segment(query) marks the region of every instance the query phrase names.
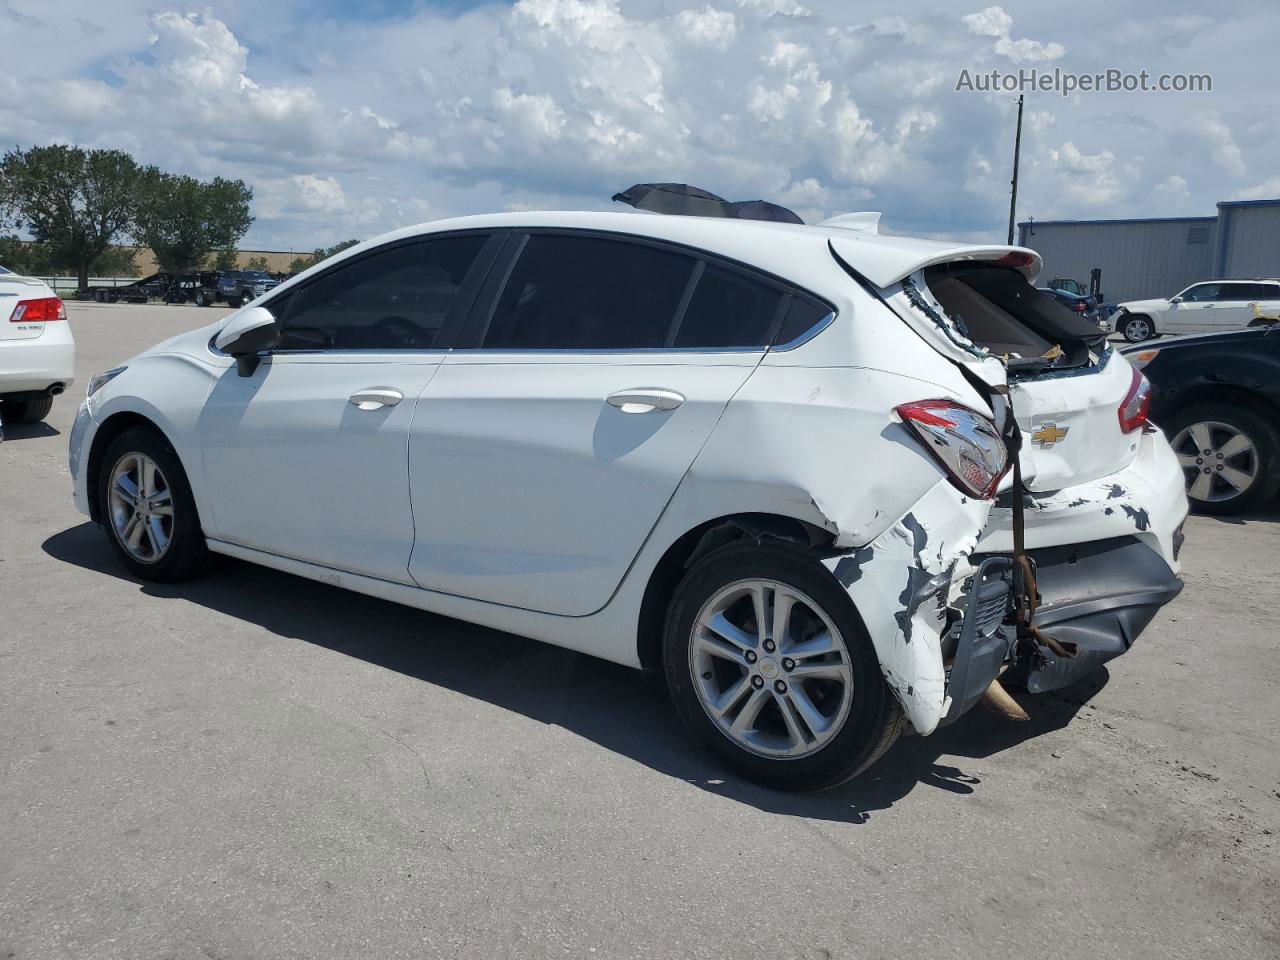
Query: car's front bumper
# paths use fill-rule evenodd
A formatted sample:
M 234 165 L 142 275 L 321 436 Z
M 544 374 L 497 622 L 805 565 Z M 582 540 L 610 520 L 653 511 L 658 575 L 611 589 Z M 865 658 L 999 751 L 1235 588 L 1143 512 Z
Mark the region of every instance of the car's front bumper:
M 91 515 L 91 510 L 87 487 L 87 474 L 90 445 L 97 426 L 93 416 L 90 401 L 86 399 L 80 406 L 70 432 L 68 444 L 68 465 L 72 480 L 73 502 L 78 511 L 87 516 Z

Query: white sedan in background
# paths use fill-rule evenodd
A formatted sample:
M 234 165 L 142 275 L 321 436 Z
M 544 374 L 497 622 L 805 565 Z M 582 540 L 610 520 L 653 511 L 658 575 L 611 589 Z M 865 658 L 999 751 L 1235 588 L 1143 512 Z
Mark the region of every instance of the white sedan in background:
M 1193 284 L 1171 298 L 1122 302 L 1111 321 L 1115 331 L 1120 333 L 1130 342 L 1139 342 L 1164 334 L 1208 333 L 1243 328 L 1280 314 L 1280 279 L 1260 279 L 1256 280 L 1216 280 Z
M 44 419 L 50 411 L 54 397 L 63 392 L 73 381 L 75 346 L 63 302 L 42 280 L 20 276 L 0 266 L 0 422 L 8 424 L 34 423 Z

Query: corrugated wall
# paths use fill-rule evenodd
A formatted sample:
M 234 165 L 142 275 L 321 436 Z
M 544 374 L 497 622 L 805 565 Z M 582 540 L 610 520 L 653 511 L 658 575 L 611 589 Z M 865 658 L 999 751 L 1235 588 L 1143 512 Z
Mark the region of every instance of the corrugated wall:
M 1041 279 L 1044 284 L 1056 277 L 1073 277 L 1087 287 L 1091 269 L 1099 266 L 1102 271 L 1102 293 L 1109 302 L 1172 295 L 1191 283 L 1212 275 L 1216 230 L 1215 218 L 1190 218 L 1164 220 L 1049 222 L 1032 224 L 1034 233 L 1029 235 L 1027 225 L 1020 225 L 1020 243 L 1037 251 L 1045 261 Z
M 1223 244 L 1217 251 L 1214 274 L 1226 278 L 1280 278 L 1280 203 L 1261 203 L 1257 204 L 1224 204 L 1219 207 L 1219 222 Z

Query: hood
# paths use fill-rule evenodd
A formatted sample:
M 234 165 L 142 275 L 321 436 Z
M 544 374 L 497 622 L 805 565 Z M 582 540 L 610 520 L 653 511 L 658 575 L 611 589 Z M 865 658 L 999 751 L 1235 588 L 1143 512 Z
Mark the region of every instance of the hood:
M 940 263 L 971 261 L 996 261 L 1010 254 L 1021 254 L 1023 262 L 1013 265 L 1032 283 L 1042 267 L 1040 255 L 1026 248 L 1005 245 L 975 244 L 891 236 L 838 228 L 831 228 L 830 244 L 838 257 L 879 288 L 884 289 L 925 268 Z
M 1115 305 L 1117 309 L 1123 309 L 1129 312 L 1141 312 L 1155 310 L 1166 310 L 1170 305 L 1167 299 L 1154 298 L 1156 299 L 1150 299 L 1121 302 Z

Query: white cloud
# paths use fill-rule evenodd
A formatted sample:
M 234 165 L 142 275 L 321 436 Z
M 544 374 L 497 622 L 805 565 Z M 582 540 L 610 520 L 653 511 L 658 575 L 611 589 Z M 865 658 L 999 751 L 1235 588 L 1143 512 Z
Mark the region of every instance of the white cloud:
M 1280 176 L 1270 178 L 1263 182 L 1238 191 L 1232 195 L 1232 199 L 1239 200 L 1252 200 L 1280 198 Z
M 1214 71 L 1212 96 L 1028 97 L 1019 216 L 1144 215 L 1212 209 L 1215 199 L 1271 188 L 1247 172 L 1267 169 L 1280 144 L 1276 91 L 1256 85 L 1256 63 L 1265 62 L 1267 12 L 1251 0 L 1229 22 L 1154 16 L 1148 39 L 1137 10 L 1112 27 L 1077 25 L 1069 53 L 1043 33 L 1057 18 L 1031 7 L 989 6 L 975 13 L 923 11 L 918 0 L 866 9 L 835 0 L 538 0 L 486 5 L 448 15 L 427 4 L 402 16 L 326 15 L 291 1 L 252 9 L 220 0 L 204 13 L 144 8 L 145 0 L 103 0 L 89 9 L 74 0 L 42 0 L 36 24 L 0 19 L 0 44 L 27 52 L 0 75 L 0 135 L 6 143 L 77 142 L 128 149 L 142 160 L 199 176 L 237 176 L 255 186 L 257 222 L 247 244 L 306 248 L 442 215 L 508 208 L 608 207 L 611 193 L 641 180 L 687 180 L 731 197 L 777 199 L 813 218 L 851 210 L 884 209 L 886 229 L 919 233 L 1004 236 L 1013 133 L 1012 98 L 954 93 L 959 68 L 1001 61 L 1019 65 L 1061 61 L 1064 68 L 1092 71 L 1115 63 Z M 87 53 L 57 29 L 79 15 L 100 41 Z M 1174 64 L 1164 41 L 1196 59 Z
M 734 42 L 738 32 L 738 20 L 732 11 L 716 9 L 708 5 L 699 10 L 682 10 L 675 16 L 675 24 L 681 36 L 691 43 L 714 47 L 721 50 L 726 49 Z
M 1065 48 L 1057 42 L 1044 43 L 1028 39 L 1012 40 L 1010 32 L 1014 20 L 1001 6 L 990 6 L 976 13 L 966 15 L 961 18 L 973 35 L 997 38 L 993 48 L 994 52 L 1015 62 L 1046 61 L 1060 59 L 1065 53 Z

